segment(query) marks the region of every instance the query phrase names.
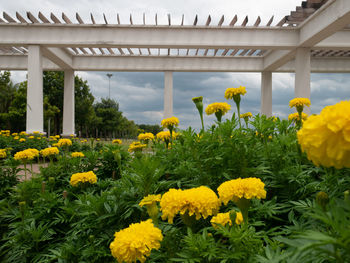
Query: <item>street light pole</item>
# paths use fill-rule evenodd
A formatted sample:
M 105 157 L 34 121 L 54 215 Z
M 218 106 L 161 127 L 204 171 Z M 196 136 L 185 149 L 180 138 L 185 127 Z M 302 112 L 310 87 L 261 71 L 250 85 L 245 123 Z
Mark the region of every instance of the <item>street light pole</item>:
M 110 98 L 110 80 L 113 75 L 114 74 L 108 73 L 106 74 L 109 79 L 109 100 Z

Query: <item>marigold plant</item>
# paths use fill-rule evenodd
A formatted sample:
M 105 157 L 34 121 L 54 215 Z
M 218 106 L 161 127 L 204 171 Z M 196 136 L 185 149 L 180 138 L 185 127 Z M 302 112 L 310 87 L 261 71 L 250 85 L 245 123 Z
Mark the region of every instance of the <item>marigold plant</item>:
M 140 143 L 142 142 L 132 142 L 129 146 L 128 151 L 131 152 L 142 151 L 142 149 L 147 147 L 147 145 L 145 144 Z
M 241 95 L 245 95 L 246 93 L 246 88 L 244 86 L 240 86 L 237 88 L 227 88 L 225 92 L 225 95 L 224 95 L 226 99 L 232 99 L 235 97 L 233 96 Z
M 216 194 L 210 188 L 203 186 L 199 187 L 185 190 L 177 189 L 171 189 L 162 196 L 160 203 L 162 214 L 162 219 L 164 220 L 168 219 L 168 223 L 173 223 L 173 220 L 176 214 L 180 213 L 183 216 L 186 212 L 190 216 L 194 215 L 198 221 L 201 217 L 206 218 L 210 215 L 216 214 L 220 206 L 220 202 Z
M 164 119 L 161 122 L 161 124 L 163 128 L 167 128 L 170 129 L 170 127 L 177 127 L 179 125 L 179 121 L 177 117 L 172 117 Z
M 157 132 L 156 138 L 157 136 L 157 139 L 164 141 L 169 140 L 170 138 L 170 132 L 168 131 L 162 131 L 158 133 Z M 173 139 L 176 139 L 177 138 L 179 134 L 175 132 L 173 132 Z
M 295 122 L 300 120 L 300 116 L 299 113 L 291 113 L 293 114 L 289 114 L 288 119 L 288 120 L 293 121 Z M 306 120 L 308 117 L 308 115 L 307 114 L 302 112 L 301 117 L 302 115 L 302 120 Z
M 249 118 L 253 116 L 251 112 L 246 112 L 248 113 L 240 114 L 240 118 L 244 118 L 242 119 L 246 118 Z
M 221 120 L 222 116 L 226 114 L 231 108 L 231 107 L 228 103 L 224 102 L 214 102 L 216 103 L 209 104 L 205 110 L 206 114 L 208 115 L 215 114 L 216 117 L 219 122 L 221 122 Z
M 160 249 L 160 243 L 163 239 L 163 234 L 162 236 L 161 230 L 154 226 L 151 219 L 137 223 L 132 224 L 127 228 L 123 229 L 115 233 L 113 242 L 110 244 L 110 248 L 112 256 L 117 259 L 118 262 L 123 262 L 130 263 L 139 261 L 143 263 L 147 260 L 145 259 L 150 256 L 152 249 Z
M 36 149 L 32 149 L 30 148 L 25 150 L 17 152 L 14 156 L 15 161 L 16 160 L 20 160 L 25 162 L 28 161 L 32 160 L 36 157 L 39 156 L 39 151 Z
M 302 129 L 298 131 L 297 135 L 299 143 L 303 152 L 306 152 L 308 159 L 312 161 L 317 166 L 321 165 L 325 167 L 334 167 L 338 169 L 345 167 L 350 169 L 350 101 L 343 101 L 334 105 L 325 107 L 319 115 L 311 115 L 304 123 Z
M 119 139 L 115 139 L 111 142 L 114 144 L 122 144 L 122 141 Z
M 232 227 L 232 223 L 230 215 L 231 212 L 226 212 L 228 213 L 219 213 L 215 216 L 212 217 L 211 221 L 210 221 L 213 227 L 216 228 L 220 225 L 224 226 L 228 224 Z M 235 212 L 236 216 L 235 223 L 238 225 L 242 223 L 243 221 L 243 217 L 241 212 Z
M 310 99 L 306 98 L 295 98 L 291 100 L 290 99 L 289 105 L 291 108 L 294 107 L 298 108 L 299 107 L 310 106 L 311 104 Z
M 72 158 L 82 158 L 86 156 L 81 152 L 72 152 L 71 155 Z
M 74 187 L 79 185 L 79 183 L 88 183 L 93 184 L 97 182 L 97 177 L 92 170 L 88 172 L 78 173 L 73 174 L 70 179 L 70 184 Z
M 160 202 L 161 198 L 161 194 L 155 195 L 151 194 L 153 195 L 149 195 L 145 197 L 140 201 L 139 206 L 141 207 L 154 204 L 155 203 Z
M 0 149 L 0 159 L 3 159 L 7 157 L 6 149 Z

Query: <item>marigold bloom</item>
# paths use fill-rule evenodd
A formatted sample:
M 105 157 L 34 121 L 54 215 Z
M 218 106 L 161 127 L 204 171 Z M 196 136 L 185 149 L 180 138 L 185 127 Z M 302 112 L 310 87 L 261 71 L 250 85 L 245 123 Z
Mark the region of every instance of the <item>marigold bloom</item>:
M 221 200 L 225 205 L 231 200 L 237 203 L 241 198 L 250 199 L 255 198 L 259 199 L 266 198 L 266 192 L 264 188 L 265 184 L 258 178 L 250 177 L 252 178 L 246 178 L 242 179 L 240 178 L 224 182 L 217 189 Z
M 46 148 L 40 151 L 40 154 L 44 157 L 46 157 L 54 155 L 58 155 L 59 153 L 59 151 L 57 147 L 48 147 L 50 148 Z
M 7 156 L 6 149 L 0 149 L 0 159 L 6 158 Z
M 217 112 L 221 111 L 223 115 L 228 112 L 231 108 L 231 107 L 228 103 L 224 102 L 214 102 L 216 103 L 209 104 L 205 110 L 205 111 L 207 115 L 210 115 Z
M 162 141 L 169 140 L 170 140 L 170 131 L 162 131 L 158 133 L 157 133 L 156 137 L 158 138 L 156 139 L 164 140 Z M 176 138 L 179 134 L 175 132 L 173 132 L 172 135 L 173 139 L 177 139 Z
M 154 135 L 151 133 L 142 133 L 138 135 L 138 140 L 143 140 L 145 141 L 152 140 L 154 139 Z
M 212 217 L 211 221 L 210 221 L 213 227 L 215 228 L 219 225 L 226 226 L 224 225 L 228 224 L 231 226 L 232 226 L 232 222 L 230 216 L 230 212 L 226 212 L 228 213 L 219 213 L 215 216 Z M 236 212 L 236 216 L 235 223 L 238 225 L 242 223 L 243 221 L 243 217 L 241 212 Z
M 305 121 L 302 128 L 297 132 L 298 141 L 303 152 L 306 152 L 308 159 L 312 161 L 317 166 L 321 165 L 325 167 L 334 167 L 338 169 L 345 167 L 350 169 L 350 101 L 342 101 L 334 105 L 325 107 L 319 115 L 312 115 Z
M 240 114 L 240 118 L 244 118 L 242 119 L 246 118 L 249 118 L 253 116 L 251 112 L 246 112 L 248 113 Z
M 70 179 L 70 183 L 73 187 L 78 185 L 80 183 L 87 183 L 93 184 L 97 182 L 97 177 L 92 170 L 88 172 L 78 173 L 73 174 Z
M 14 157 L 15 160 L 27 161 L 32 160 L 39 155 L 39 151 L 35 149 L 25 149 L 27 150 L 20 151 L 15 154 Z
M 307 98 L 295 98 L 291 100 L 290 99 L 289 105 L 292 109 L 292 107 L 305 106 L 310 106 L 311 104 L 310 100 Z
M 18 142 L 25 142 L 27 140 L 23 138 L 22 138 L 18 140 L 20 141 Z
M 72 152 L 71 155 L 72 158 L 80 158 L 81 157 L 82 158 L 86 156 L 81 152 Z
M 154 204 L 154 203 L 159 202 L 160 202 L 161 198 L 161 195 L 159 194 L 157 195 L 149 195 L 145 197 L 140 201 L 139 206 L 141 207 Z
M 66 146 L 70 146 L 72 145 L 72 141 L 69 139 L 60 139 L 57 144 L 59 148 L 60 147 Z M 57 134 L 56 137 L 58 136 Z
M 115 139 L 111 142 L 114 144 L 122 144 L 122 141 L 119 139 Z
M 170 117 L 170 118 L 163 119 L 161 122 L 162 127 L 165 128 L 173 127 L 178 126 L 179 122 L 178 118 L 174 117 Z
M 225 95 L 224 95 L 226 99 L 231 99 L 235 96 L 238 95 L 242 95 L 246 94 L 246 88 L 243 86 L 241 86 L 237 88 L 227 88 L 225 92 Z
M 110 245 L 110 249 L 113 257 L 117 259 L 118 262 L 123 262 L 130 263 L 140 261 L 141 263 L 145 262 L 147 257 L 150 256 L 152 249 L 160 249 L 160 243 L 163 239 L 163 234 L 162 236 L 161 230 L 154 226 L 151 219 L 148 220 L 137 223 L 132 224 L 127 228 L 123 229 L 115 233 L 113 242 Z
M 289 114 L 288 119 L 288 120 L 292 121 L 296 121 L 300 120 L 300 118 L 299 113 L 291 113 L 293 114 Z M 308 115 L 302 112 L 302 120 L 306 120 L 308 117 Z
M 197 221 L 200 217 L 206 218 L 210 215 L 216 214 L 220 206 L 220 202 L 216 194 L 210 188 L 203 186 L 199 187 L 185 190 L 178 189 L 171 189 L 162 196 L 160 203 L 162 214 L 162 220 L 168 219 L 168 223 L 173 223 L 173 219 L 178 212 L 182 215 L 187 212 L 189 216 L 195 215 Z
M 28 139 L 34 139 L 36 137 L 32 136 L 29 136 Z
M 142 151 L 142 149 L 147 147 L 147 145 L 146 144 L 142 144 L 139 142 L 132 142 L 129 146 L 128 150 L 129 152 Z

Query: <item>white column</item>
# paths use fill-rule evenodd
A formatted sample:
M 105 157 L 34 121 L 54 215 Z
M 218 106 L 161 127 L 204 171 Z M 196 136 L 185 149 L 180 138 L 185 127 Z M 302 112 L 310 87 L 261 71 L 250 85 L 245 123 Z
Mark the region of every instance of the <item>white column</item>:
M 298 48 L 296 53 L 295 62 L 295 97 L 308 98 L 310 98 L 311 91 L 310 86 L 310 48 Z M 310 114 L 310 110 L 309 107 L 305 107 L 304 110 L 305 113 Z
M 272 116 L 272 72 L 270 71 L 265 71 L 261 73 L 261 114 L 263 114 L 267 116 L 268 117 Z
M 75 133 L 75 84 L 74 71 L 72 70 L 65 70 L 64 73 L 64 91 L 63 112 L 63 131 L 62 136 L 68 136 Z
M 42 56 L 40 46 L 36 46 L 28 45 L 28 71 L 27 94 L 27 101 L 26 124 L 26 133 L 32 133 L 36 131 L 44 133 L 43 116 L 43 79 L 42 60 Z
M 165 72 L 164 73 L 164 118 L 168 118 L 173 116 L 173 76 L 171 71 L 167 71 Z

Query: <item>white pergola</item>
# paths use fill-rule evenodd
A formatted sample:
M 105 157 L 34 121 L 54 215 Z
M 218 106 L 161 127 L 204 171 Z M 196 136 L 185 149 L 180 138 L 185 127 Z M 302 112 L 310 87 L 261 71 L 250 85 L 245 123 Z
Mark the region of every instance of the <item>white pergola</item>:
M 85 23 L 77 12 L 76 17 L 77 23 L 73 23 L 63 12 L 61 20 L 51 13 L 50 20 L 39 11 L 38 18 L 28 11 L 26 19 L 16 11 L 16 19 L 5 12 L 0 20 L 0 70 L 28 70 L 27 111 L 26 129 L 28 133 L 35 131 L 43 132 L 43 70 L 63 70 L 65 75 L 64 86 L 63 135 L 74 134 L 74 71 L 155 71 L 164 72 L 164 117 L 172 116 L 173 109 L 173 72 L 261 72 L 261 113 L 271 116 L 272 112 L 272 72 L 295 72 L 295 97 L 310 97 L 310 72 L 340 73 L 350 72 L 350 0 L 308 0 L 272 27 L 273 16 L 266 25 L 260 25 L 261 21 L 259 16 L 252 26 L 247 26 L 248 16 L 241 25 L 237 25 L 237 15 L 225 23 L 223 15 L 218 24 L 212 25 L 210 15 L 204 25 L 198 25 L 197 15 L 192 25 L 184 25 L 184 16 L 180 25 L 173 25 L 168 14 L 168 25 L 158 25 L 157 15 L 152 23 L 148 25 L 144 14 L 142 24 L 134 24 L 131 14 L 129 24 L 121 24 L 119 14 L 109 22 L 104 14 L 104 24 L 97 24 L 91 13 L 91 23 Z

